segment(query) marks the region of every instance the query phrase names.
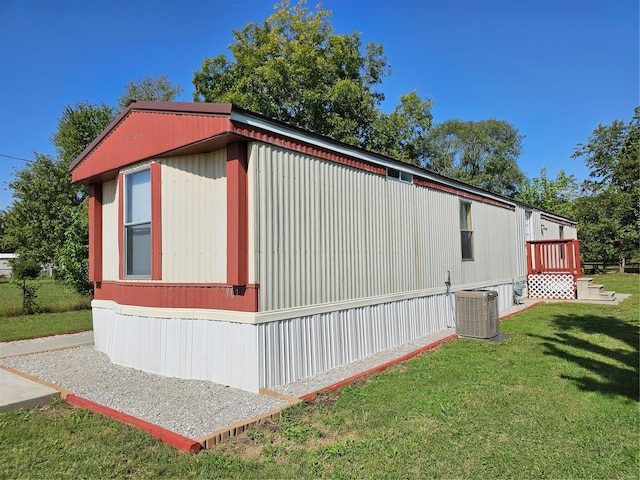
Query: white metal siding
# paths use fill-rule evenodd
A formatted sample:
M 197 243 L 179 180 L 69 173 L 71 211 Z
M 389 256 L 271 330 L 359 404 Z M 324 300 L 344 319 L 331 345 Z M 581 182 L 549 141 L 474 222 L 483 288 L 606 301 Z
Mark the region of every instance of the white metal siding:
M 226 150 L 220 150 L 212 153 L 173 157 L 161 160 L 162 166 L 162 281 L 173 283 L 185 283 L 226 282 L 226 229 L 227 225 L 226 194 Z
M 462 262 L 460 245 L 459 198 L 454 195 L 401 182 L 326 161 L 254 142 L 250 147 L 251 211 L 251 228 L 255 230 L 252 257 L 258 259 L 255 275 L 260 285 L 259 302 L 261 312 L 445 287 L 446 272 L 450 271 L 454 285 L 502 283 L 516 275 L 516 255 L 515 212 L 479 202 L 472 202 L 474 261 Z
M 516 255 L 516 276 L 520 279 L 526 277 L 527 273 L 526 230 L 526 216 L 527 214 L 525 208 L 516 205 L 515 218 L 515 239 L 516 243 L 515 247 Z
M 333 312 L 258 325 L 258 342 L 260 365 L 260 386 L 272 388 L 323 372 L 447 328 L 450 312 L 447 295 L 436 295 Z
M 93 317 L 95 348 L 109 356 L 110 360 L 114 363 L 165 376 L 192 379 L 207 380 L 258 393 L 257 327 L 253 325 L 219 321 L 173 318 L 151 318 L 120 314 L 110 309 L 93 307 Z
M 118 280 L 119 276 L 119 253 L 118 249 L 119 241 L 118 216 L 118 184 L 117 180 L 107 182 L 103 183 L 102 190 L 102 274 L 104 280 Z
M 507 279 L 514 277 L 517 273 L 516 262 L 516 238 L 513 226 L 515 222 L 515 212 L 502 208 L 478 202 L 472 202 L 473 244 L 473 254 L 474 260 L 462 262 L 461 276 L 452 279 L 454 283 L 466 284 Z

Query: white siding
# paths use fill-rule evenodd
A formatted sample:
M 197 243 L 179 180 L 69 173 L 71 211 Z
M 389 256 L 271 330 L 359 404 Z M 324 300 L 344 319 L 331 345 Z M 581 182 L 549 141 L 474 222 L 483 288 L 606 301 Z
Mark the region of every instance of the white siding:
M 119 276 L 119 252 L 118 248 L 119 240 L 118 217 L 118 184 L 117 180 L 107 182 L 103 183 L 102 192 L 102 270 L 103 280 L 118 280 Z
M 251 256 L 259 261 L 255 275 L 260 285 L 259 302 L 260 312 L 424 290 L 443 289 L 448 270 L 455 288 L 503 283 L 516 275 L 516 251 L 515 212 L 479 202 L 472 202 L 474 261 L 462 262 L 460 241 L 459 198 L 454 195 L 412 185 L 315 158 L 254 142 L 250 148 L 250 174 L 252 194 L 252 226 L 256 239 Z
M 516 245 L 515 243 L 516 261 L 516 277 L 520 279 L 526 277 L 527 273 L 526 231 L 526 216 L 527 214 L 525 208 L 516 205 L 515 218 L 516 218 L 515 225 L 515 237 Z
M 226 195 L 226 149 L 211 153 L 187 156 L 173 157 L 161 160 L 162 166 L 162 281 L 172 283 L 185 283 L 226 282 L 226 228 L 227 224 Z
M 194 319 L 170 318 L 151 318 L 132 315 L 122 315 L 110 309 L 93 307 L 93 319 L 95 348 L 108 355 L 113 363 L 169 377 L 207 380 L 258 393 L 257 329 L 255 325 Z
M 260 365 L 260 385 L 267 388 L 273 388 L 332 369 L 447 328 L 451 312 L 446 294 L 387 303 L 258 325 L 258 342 Z

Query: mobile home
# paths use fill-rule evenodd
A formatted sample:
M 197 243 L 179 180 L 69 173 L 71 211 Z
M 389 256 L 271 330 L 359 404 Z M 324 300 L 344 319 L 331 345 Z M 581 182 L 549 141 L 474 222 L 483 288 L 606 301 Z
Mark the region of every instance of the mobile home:
M 498 292 L 500 310 L 512 305 L 513 283 L 528 275 L 526 241 L 577 238 L 574 222 L 393 159 L 344 144 L 227 104 L 152 102 L 135 102 L 128 106 L 71 165 L 73 181 L 89 185 L 90 245 L 90 278 L 95 284 L 93 311 L 95 346 L 115 363 L 167 376 L 208 380 L 252 391 L 284 385 L 452 326 L 455 319 L 454 291 L 487 287 Z

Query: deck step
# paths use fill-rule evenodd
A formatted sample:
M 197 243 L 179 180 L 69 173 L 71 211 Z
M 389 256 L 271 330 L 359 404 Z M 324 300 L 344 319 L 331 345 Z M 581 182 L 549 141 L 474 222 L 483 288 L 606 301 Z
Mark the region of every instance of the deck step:
M 577 298 L 584 300 L 592 300 L 611 301 L 615 300 L 615 292 L 602 290 L 605 286 L 593 283 L 593 279 L 588 277 L 583 277 L 576 280 L 577 286 Z

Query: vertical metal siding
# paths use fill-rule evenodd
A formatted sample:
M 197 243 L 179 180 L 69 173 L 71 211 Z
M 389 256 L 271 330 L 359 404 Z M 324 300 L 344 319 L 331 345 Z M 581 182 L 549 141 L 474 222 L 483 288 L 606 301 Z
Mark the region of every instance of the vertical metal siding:
M 380 294 L 387 290 L 387 239 L 379 233 L 386 230 L 386 180 L 378 176 L 262 144 L 253 144 L 250 151 L 254 196 L 252 207 L 257 218 L 253 222 L 258 243 L 258 258 L 257 273 L 260 285 L 260 311 L 331 302 Z
M 207 380 L 251 391 L 258 392 L 257 326 L 252 325 L 219 321 L 172 318 L 149 318 L 132 315 L 121 315 L 109 309 L 94 308 L 93 312 L 96 349 L 108 355 L 112 362 L 118 364 L 169 377 Z
M 314 375 L 411 341 L 429 334 L 446 329 L 449 310 L 446 294 L 406 300 L 262 324 L 258 325 L 258 350 L 260 387 L 272 388 Z
M 517 236 L 514 227 L 517 215 L 513 211 L 479 202 L 472 202 L 474 261 L 462 263 L 460 245 L 459 198 L 454 195 L 408 184 L 264 144 L 254 143 L 250 148 L 251 179 L 253 220 L 258 246 L 254 255 L 258 257 L 257 279 L 260 286 L 259 308 L 262 312 L 433 288 L 443 288 L 446 272 L 450 271 L 454 286 L 514 278 L 517 274 Z
M 119 262 L 118 239 L 119 234 L 118 223 L 117 180 L 107 182 L 103 183 L 102 216 L 103 221 L 102 240 L 102 254 L 103 280 L 118 280 L 119 274 Z
M 516 206 L 515 215 L 515 234 L 516 270 L 516 278 L 524 278 L 527 274 L 527 264 L 526 241 L 526 211 L 524 207 Z
M 163 166 L 162 177 L 162 224 L 163 246 L 163 281 L 175 283 L 194 283 L 217 282 L 224 283 L 226 278 L 226 151 L 224 149 L 212 153 L 173 157 L 160 160 Z

